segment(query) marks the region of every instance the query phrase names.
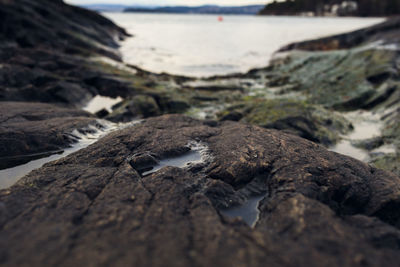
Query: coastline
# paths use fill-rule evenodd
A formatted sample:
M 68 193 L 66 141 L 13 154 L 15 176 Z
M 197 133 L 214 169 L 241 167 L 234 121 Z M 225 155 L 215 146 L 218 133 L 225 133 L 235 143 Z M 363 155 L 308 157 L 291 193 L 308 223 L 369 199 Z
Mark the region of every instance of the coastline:
M 285 18 L 271 17 L 249 17 L 235 16 L 227 18 L 221 23 L 216 16 L 193 16 L 137 14 L 105 13 L 107 17 L 122 25 L 129 31 L 135 34 L 135 38 L 128 39 L 123 42 L 121 49 L 125 62 L 136 65 L 142 68 L 158 73 L 170 73 L 189 76 L 204 77 L 246 72 L 253 68 L 262 68 L 267 65 L 271 55 L 285 45 L 292 42 L 318 38 L 362 28 L 381 22 L 381 19 L 369 19 L 365 20 L 356 18 L 332 19 L 326 18 L 322 19 L 290 17 Z M 302 26 L 307 27 L 308 31 L 302 31 Z M 182 43 L 181 32 L 185 32 Z M 207 42 L 203 42 L 202 37 L 207 38 Z M 248 29 L 243 25 L 247 25 Z
M 398 170 L 400 142 L 399 28 L 395 19 L 363 31 L 363 42 L 353 33 L 331 37 L 327 46 L 325 39 L 288 46 L 288 50 L 301 47 L 302 51 L 291 51 L 287 57 L 275 58 L 269 66 L 244 73 L 200 79 L 166 74 L 155 74 L 121 62 L 114 37 L 125 38 L 128 32 L 95 13 L 45 0 L 0 3 L 6 15 L 0 18 L 6 27 L 0 33 L 8 42 L 0 42 L 0 61 L 0 80 L 4 87 L 0 89 L 0 157 L 18 157 L 18 162 L 2 161 L 2 171 L 30 162 L 32 155 L 66 151 L 72 145 L 86 145 L 36 169 L 0 192 L 0 265 L 56 266 L 86 265 L 93 266 L 266 266 L 387 266 L 399 263 L 400 225 L 400 174 Z M 371 165 L 326 149 L 344 141 L 368 153 Z M 373 136 L 357 135 L 372 125 L 360 125 L 348 115 L 365 109 L 368 117 L 377 115 L 380 129 Z M 98 96 L 117 101 L 93 113 L 80 110 Z M 20 3 L 31 12 L 37 23 L 29 31 L 22 27 L 27 16 L 17 8 Z M 384 146 L 391 146 L 394 150 L 378 152 Z M 66 25 L 62 18 L 67 16 L 71 19 Z M 356 36 L 354 42 L 349 42 L 349 36 Z M 348 40 L 344 48 L 339 40 Z M 377 38 L 384 43 L 374 45 Z

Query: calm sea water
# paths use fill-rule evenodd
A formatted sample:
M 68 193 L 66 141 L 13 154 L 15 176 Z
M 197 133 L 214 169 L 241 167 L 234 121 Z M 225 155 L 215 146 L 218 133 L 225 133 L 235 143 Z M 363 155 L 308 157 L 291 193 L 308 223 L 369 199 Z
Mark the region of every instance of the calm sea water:
M 226 74 L 238 72 L 245 72 L 253 68 L 266 66 L 274 53 L 281 47 L 289 43 L 350 31 L 364 27 L 383 21 L 383 19 L 375 18 L 328 18 L 253 16 L 225 16 L 223 21 L 219 23 L 217 15 L 187 15 L 165 14 L 113 13 L 105 13 L 105 15 L 121 26 L 125 27 L 134 37 L 123 42 L 121 49 L 125 61 L 129 63 L 154 72 L 164 72 L 192 76 L 210 76 L 220 74 Z

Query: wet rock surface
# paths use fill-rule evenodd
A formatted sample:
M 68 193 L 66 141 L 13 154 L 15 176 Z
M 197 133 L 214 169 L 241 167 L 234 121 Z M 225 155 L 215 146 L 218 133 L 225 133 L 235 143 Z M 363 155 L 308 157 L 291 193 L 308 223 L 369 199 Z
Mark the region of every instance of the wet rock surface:
M 77 137 L 73 135 L 73 131 L 78 129 L 82 131 L 90 124 L 100 126 L 92 115 L 83 111 L 68 108 L 64 108 L 48 104 L 23 102 L 1 102 L 0 107 L 0 169 L 7 168 L 27 162 L 36 158 L 40 158 L 55 153 L 59 153 L 71 144 L 77 141 Z
M 41 0 L 37 1 L 25 0 L 1 1 L 0 6 L 0 67 L 0 101 L 21 101 L 54 103 L 78 107 L 103 90 L 91 83 L 93 77 L 100 79 L 109 73 L 100 69 L 98 65 L 93 64 L 89 57 L 97 57 L 102 56 L 116 60 L 120 60 L 117 41 L 128 36 L 125 31 L 97 13 L 65 4 L 61 1 Z M 124 93 L 127 94 L 128 90 L 125 85 Z M 108 94 L 114 91 L 110 87 Z
M 123 122 L 170 113 L 183 113 L 206 120 L 173 115 L 151 118 L 138 125 L 113 132 L 86 148 L 34 170 L 11 187 L 0 191 L 0 265 L 11 266 L 77 265 L 107 266 L 394 266 L 400 261 L 400 178 L 354 159 L 328 151 L 318 143 L 328 146 L 345 140 L 365 150 L 374 166 L 399 173 L 400 132 L 399 127 L 400 107 L 398 18 L 379 25 L 349 34 L 287 46 L 288 56 L 275 59 L 268 68 L 253 70 L 246 74 L 200 79 L 152 73 L 121 63 L 116 41 L 129 36 L 124 30 L 95 13 L 66 5 L 61 1 L 37 0 L 5 1 L 0 1 L 0 168 L 7 168 L 63 149 L 77 140 L 73 130 L 90 131 L 102 128 L 95 116 L 116 122 Z M 343 111 L 368 110 L 368 114 L 376 114 L 375 122 L 381 126 L 378 136 L 357 140 L 345 139 L 360 127 Z M 91 114 L 78 110 L 97 95 L 119 99 L 112 107 L 102 107 Z M 309 50 L 299 52 L 291 49 Z M 242 216 L 244 220 L 231 217 Z
M 262 99 L 255 97 L 229 107 L 223 111 L 217 114 L 220 120 L 230 120 L 243 122 L 258 125 L 267 128 L 271 128 L 284 131 L 327 146 L 336 143 L 340 139 L 339 134 L 344 134 L 352 130 L 352 124 L 344 118 L 340 114 L 309 103 L 300 99 L 290 98 L 266 99 Z
M 315 40 L 312 40 L 290 44 L 280 49 L 280 51 L 287 51 L 296 49 L 300 50 L 319 51 L 333 50 L 354 48 L 354 47 L 378 41 L 385 43 L 400 43 L 399 31 L 400 25 L 400 17 L 392 17 L 391 19 L 380 24 L 348 33 L 328 37 Z
M 270 127 L 292 133 L 327 146 L 334 150 L 340 145 L 342 151 L 354 157 L 357 153 L 360 158 L 384 169 L 398 173 L 399 145 L 400 135 L 398 131 L 400 104 L 399 30 L 399 18 L 392 18 L 381 24 L 351 33 L 315 40 L 297 43 L 284 47 L 267 68 L 253 70 L 245 75 L 226 78 L 225 80 L 249 81 L 253 84 L 246 87 L 247 94 L 225 106 L 217 115 L 222 120 L 232 120 L 253 123 L 265 127 Z M 353 139 L 356 132 L 362 132 L 363 124 L 359 119 L 365 120 L 371 125 L 363 130 L 377 134 L 367 137 Z M 349 119 L 348 113 L 356 112 L 369 114 L 369 119 L 365 116 Z M 221 83 L 223 78 L 215 77 L 211 79 L 214 83 Z M 371 138 L 379 141 L 371 144 Z M 334 46 L 329 45 L 330 41 L 337 44 Z
M 72 54 L 75 53 L 92 52 L 102 54 L 112 55 L 112 50 L 107 47 L 117 47 L 117 40 L 127 37 L 125 30 L 117 26 L 109 20 L 98 14 L 85 9 L 65 4 L 63 1 L 38 0 L 40 1 L 23 0 L 11 1 L 6 0 L 0 2 L 1 8 L 1 14 L 0 19 L 2 27 L 0 33 L 1 39 L 6 41 L 0 45 L 12 48 L 27 48 L 46 47 Z M 118 58 L 117 53 L 113 56 Z
M 387 172 L 376 169 L 353 159 L 328 151 L 321 146 L 303 139 L 277 131 L 233 122 L 213 123 L 200 121 L 177 115 L 170 115 L 147 120 L 139 125 L 109 134 L 96 143 L 63 159 L 50 163 L 26 176 L 10 189 L 0 191 L 0 227 L 1 265 L 85 265 L 186 266 L 190 265 L 249 266 L 325 266 L 394 266 L 399 261 L 400 225 L 400 178 Z M 207 146 L 208 158 L 194 168 L 165 167 L 143 177 L 139 171 L 141 164 L 183 155 L 191 150 L 187 145 L 195 140 Z M 266 193 L 259 206 L 260 216 L 252 229 L 240 219 L 233 219 L 223 215 L 219 209 L 238 206 L 260 191 Z

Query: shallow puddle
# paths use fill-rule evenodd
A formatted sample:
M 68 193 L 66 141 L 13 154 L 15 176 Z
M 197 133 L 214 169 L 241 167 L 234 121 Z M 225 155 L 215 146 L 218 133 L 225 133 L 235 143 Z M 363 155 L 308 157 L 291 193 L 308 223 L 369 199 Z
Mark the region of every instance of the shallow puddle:
M 396 153 L 396 147 L 394 145 L 390 144 L 391 145 L 384 145 L 371 151 L 373 153 L 392 154 Z
M 221 213 L 226 216 L 233 218 L 240 218 L 247 223 L 250 227 L 254 227 L 258 220 L 260 211 L 258 208 L 260 201 L 264 199 L 266 195 L 262 195 L 258 196 L 250 197 L 243 205 L 224 210 L 220 210 Z
M 194 118 L 202 120 L 211 119 L 217 119 L 217 113 L 223 110 L 226 107 L 223 105 L 209 105 L 211 106 L 197 107 L 193 107 L 189 109 L 185 114 Z
M 358 148 L 352 145 L 352 141 L 355 141 L 373 138 L 374 137 L 380 136 L 383 124 L 380 119 L 380 115 L 376 113 L 357 111 L 344 114 L 347 119 L 353 124 L 354 130 L 347 135 L 343 136 L 343 140 L 338 143 L 330 148 L 329 150 L 345 155 L 352 157 L 361 161 L 368 162 L 370 159 L 369 152 L 366 150 Z
M 65 157 L 81 149 L 85 148 L 94 143 L 104 136 L 116 130 L 125 128 L 126 127 L 134 125 L 141 121 L 135 121 L 130 123 L 122 124 L 116 124 L 108 122 L 109 121 L 98 120 L 98 124 L 102 126 L 100 129 L 90 124 L 85 130 L 85 134 L 75 129 L 70 135 L 78 141 L 72 145 L 72 147 L 61 150 L 59 154 L 54 154 L 50 156 L 31 161 L 25 164 L 19 165 L 18 166 L 2 170 L 0 170 L 0 189 L 4 189 L 9 187 L 16 183 L 19 179 L 23 177 L 32 171 L 41 167 L 45 164 Z
M 31 161 L 25 164 L 14 167 L 8 169 L 0 170 L 0 189 L 4 189 L 9 187 L 16 183 L 19 179 L 23 177 L 32 171 L 41 167 L 45 164 L 49 162 L 57 160 L 88 146 L 95 141 L 89 143 L 87 139 L 74 145 L 70 148 L 66 149 L 59 154 L 55 154 L 48 157 L 43 158 Z
M 188 145 L 191 150 L 184 154 L 180 156 L 163 159 L 159 161 L 157 165 L 150 167 L 151 169 L 143 172 L 142 175 L 145 176 L 155 172 L 166 166 L 170 166 L 174 167 L 183 168 L 198 164 L 205 162 L 207 156 L 207 148 L 205 145 L 195 142 L 197 143 L 192 143 Z
M 115 104 L 120 103 L 123 99 L 120 97 L 114 98 L 103 96 L 97 95 L 89 101 L 83 109 L 84 110 L 93 114 L 105 108 L 108 112 L 112 112 L 112 108 Z
M 361 161 L 367 162 L 369 159 L 369 153 L 365 150 L 356 147 L 351 144 L 351 141 L 347 140 L 343 140 L 337 144 L 329 149 L 331 151 L 345 155 L 357 159 Z

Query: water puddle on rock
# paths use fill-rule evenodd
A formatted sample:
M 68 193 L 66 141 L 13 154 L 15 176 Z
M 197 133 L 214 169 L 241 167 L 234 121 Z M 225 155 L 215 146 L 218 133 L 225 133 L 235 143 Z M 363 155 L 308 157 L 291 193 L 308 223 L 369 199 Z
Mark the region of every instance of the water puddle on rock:
M 162 168 L 168 166 L 176 167 L 181 168 L 185 168 L 196 165 L 202 163 L 206 161 L 207 157 L 211 157 L 207 154 L 208 148 L 204 144 L 197 142 L 192 142 L 188 144 L 190 151 L 180 156 L 163 159 L 159 161 L 157 165 L 149 167 L 149 169 L 141 173 L 142 177 L 156 172 Z
M 233 218 L 240 218 L 247 223 L 250 227 L 254 227 L 258 220 L 260 211 L 258 207 L 261 200 L 265 199 L 265 193 L 264 195 L 254 196 L 249 198 L 243 205 L 223 210 L 220 210 L 221 213 L 226 216 Z
M 27 163 L 10 168 L 2 170 L 0 170 L 0 189 L 4 189 L 9 187 L 16 183 L 19 179 L 23 177 L 32 171 L 41 167 L 45 164 L 65 157 L 84 148 L 85 148 L 94 143 L 106 135 L 116 130 L 126 128 L 124 127 L 133 126 L 141 121 L 135 121 L 130 123 L 122 124 L 116 124 L 108 122 L 109 121 L 98 120 L 99 128 L 98 126 L 90 125 L 85 128 L 80 130 L 81 131 L 75 130 L 69 135 L 76 140 L 76 143 L 72 144 L 70 148 L 68 148 L 59 151 L 59 153 L 46 157 L 31 161 Z
M 392 154 L 396 153 L 396 147 L 392 144 L 388 144 L 390 145 L 384 145 L 375 149 L 371 151 L 371 153 L 382 154 Z
M 368 139 L 380 136 L 383 124 L 380 119 L 380 114 L 363 111 L 359 111 L 355 112 L 351 112 L 344 115 L 348 120 L 352 122 L 354 130 L 347 135 L 343 136 L 343 140 L 338 143 L 330 148 L 330 150 L 335 152 L 349 156 L 365 162 L 367 162 L 370 158 L 368 151 L 357 147 L 353 146 L 352 142 L 357 141 Z
M 347 140 L 343 140 L 329 149 L 331 150 L 331 151 L 345 155 L 365 162 L 369 160 L 369 155 L 367 151 L 356 147 L 351 144 L 351 141 Z
M 123 99 L 120 97 L 114 98 L 103 96 L 97 95 L 89 101 L 83 109 L 84 110 L 93 114 L 94 114 L 104 109 L 111 113 L 112 111 L 112 107 L 116 104 L 120 103 Z
M 225 106 L 223 105 L 208 105 L 210 106 L 198 107 L 193 107 L 189 109 L 186 113 L 186 115 L 190 116 L 197 119 L 204 120 L 213 119 L 217 119 L 217 114 L 225 108 Z

